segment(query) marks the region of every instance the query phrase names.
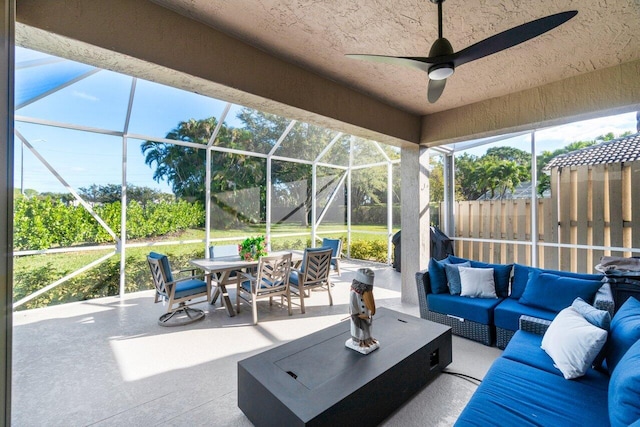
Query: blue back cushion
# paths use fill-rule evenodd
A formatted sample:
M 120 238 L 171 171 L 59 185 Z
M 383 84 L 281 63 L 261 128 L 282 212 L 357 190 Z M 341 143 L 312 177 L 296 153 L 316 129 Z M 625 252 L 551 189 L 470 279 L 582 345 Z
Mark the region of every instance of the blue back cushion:
M 447 259 L 452 263 L 456 264 L 468 261 L 470 262 L 470 266 L 474 268 L 494 268 L 494 282 L 496 286 L 496 293 L 498 297 L 504 297 L 508 296 L 511 273 L 513 265 L 511 264 L 494 264 L 471 260 L 469 260 L 451 255 L 449 255 Z
M 611 377 L 609 386 L 608 401 L 609 415 L 611 426 L 616 427 L 629 426 L 636 422 L 640 421 L 640 341 L 637 341 L 625 354 L 619 362 Z
M 515 263 L 513 269 L 513 279 L 510 297 L 518 300 L 522 295 L 526 287 L 529 278 L 529 274 L 531 271 L 535 271 L 554 274 L 555 275 L 565 277 L 570 277 L 579 279 L 601 281 L 604 275 L 596 274 L 576 273 L 563 271 L 542 269 L 527 266 Z
M 154 252 L 149 253 L 149 257 L 156 259 L 158 259 L 162 265 L 165 275 L 165 277 L 168 282 L 172 282 L 174 280 L 172 274 L 168 259 L 166 255 Z
M 588 302 L 592 302 L 596 293 L 603 283 L 597 281 L 558 276 L 553 274 L 530 271 L 529 280 L 522 296 L 518 301 L 522 304 L 557 312 L 571 305 L 576 298 L 579 297 Z
M 449 290 L 447 286 L 447 279 L 445 271 L 444 264 L 448 264 L 451 263 L 447 260 L 438 261 L 431 257 L 428 267 L 429 280 L 430 280 L 431 293 L 437 294 L 444 293 L 449 293 Z
M 607 347 L 606 363 L 610 373 L 614 372 L 618 363 L 627 351 L 636 341 L 640 340 L 640 302 L 633 297 L 629 297 L 612 318 L 609 339 Z
M 340 248 L 341 244 L 341 240 L 337 239 L 323 238 L 322 243 L 322 247 L 330 247 L 332 250 L 332 258 L 336 258 L 340 256 L 341 255 L 337 252 Z M 331 260 L 331 265 L 335 266 L 336 262 L 336 260 Z

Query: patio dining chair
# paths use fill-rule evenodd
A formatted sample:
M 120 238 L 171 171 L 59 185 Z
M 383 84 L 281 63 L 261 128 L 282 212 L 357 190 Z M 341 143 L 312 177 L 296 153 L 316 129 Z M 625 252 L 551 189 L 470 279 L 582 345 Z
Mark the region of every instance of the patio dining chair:
M 300 299 L 301 312 L 305 314 L 305 307 L 304 300 L 307 295 L 310 295 L 309 291 L 315 288 L 322 288 L 326 287 L 329 295 L 329 306 L 333 305 L 331 290 L 331 282 L 329 277 L 332 254 L 332 249 L 328 247 L 323 247 L 319 248 L 306 248 L 300 270 L 292 269 L 289 279 L 290 286 L 292 294 L 296 294 Z
M 253 316 L 253 324 L 258 324 L 257 309 L 257 300 L 268 298 L 271 306 L 273 303 L 273 297 L 281 295 L 281 304 L 286 297 L 288 306 L 288 314 L 292 315 L 289 281 L 289 276 L 291 265 L 291 253 L 272 256 L 264 256 L 260 258 L 256 274 L 255 275 L 248 272 L 238 272 L 237 281 L 236 304 L 236 312 L 240 313 L 240 298 L 251 303 Z
M 337 274 L 340 275 L 340 263 L 342 240 L 340 239 L 323 238 L 322 243 L 322 247 L 330 247 L 332 250 L 331 269 L 336 271 Z
M 166 255 L 151 252 L 147 258 L 156 292 L 154 302 L 168 300 L 166 313 L 159 317 L 158 323 L 162 326 L 175 326 L 188 324 L 204 318 L 204 310 L 189 307 L 203 300 L 192 301 L 204 296 L 204 301 L 208 300 L 211 294 L 210 284 L 209 280 L 202 280 L 205 275 L 195 275 L 195 269 L 182 270 L 175 273 L 192 272 L 187 276 L 175 279 Z

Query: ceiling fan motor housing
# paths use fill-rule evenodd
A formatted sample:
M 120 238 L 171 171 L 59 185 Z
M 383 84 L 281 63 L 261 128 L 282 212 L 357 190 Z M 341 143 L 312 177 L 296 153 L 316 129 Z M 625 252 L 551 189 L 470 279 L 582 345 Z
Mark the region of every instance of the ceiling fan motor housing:
M 454 73 L 454 66 L 452 62 L 438 62 L 431 66 L 428 71 L 430 79 L 437 80 L 445 79 Z M 430 58 L 445 57 L 453 54 L 453 49 L 449 41 L 445 38 L 438 38 L 433 44 L 430 50 L 429 55 Z

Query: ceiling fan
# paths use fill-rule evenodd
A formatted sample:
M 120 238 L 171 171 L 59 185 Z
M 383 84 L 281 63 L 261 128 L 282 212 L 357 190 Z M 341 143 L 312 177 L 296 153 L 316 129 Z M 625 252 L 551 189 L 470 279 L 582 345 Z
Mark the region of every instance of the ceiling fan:
M 428 57 L 402 57 L 379 55 L 355 54 L 347 54 L 346 56 L 351 58 L 400 65 L 415 68 L 427 72 L 429 77 L 428 92 L 428 99 L 430 103 L 435 103 L 441 95 L 445 87 L 446 79 L 454 73 L 455 68 L 467 63 L 515 46 L 545 33 L 564 23 L 576 15 L 577 11 L 567 11 L 544 17 L 515 27 L 490 37 L 472 45 L 458 52 L 454 52 L 450 43 L 442 34 L 442 3 L 446 0 L 429 0 L 438 5 L 438 38 L 431 47 Z

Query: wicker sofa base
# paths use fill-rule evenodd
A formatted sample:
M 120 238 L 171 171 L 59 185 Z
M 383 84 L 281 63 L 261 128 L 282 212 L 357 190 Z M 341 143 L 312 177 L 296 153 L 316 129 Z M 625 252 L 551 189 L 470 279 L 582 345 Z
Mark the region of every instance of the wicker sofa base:
M 453 335 L 461 336 L 481 343 L 488 346 L 492 346 L 494 341 L 495 333 L 495 326 L 482 324 L 464 319 L 461 319 L 443 314 L 427 310 L 425 318 L 424 314 L 422 317 L 435 322 L 446 325 L 451 327 Z
M 501 349 L 504 350 L 511 339 L 514 335 L 516 331 L 509 330 L 496 327 L 496 346 Z

